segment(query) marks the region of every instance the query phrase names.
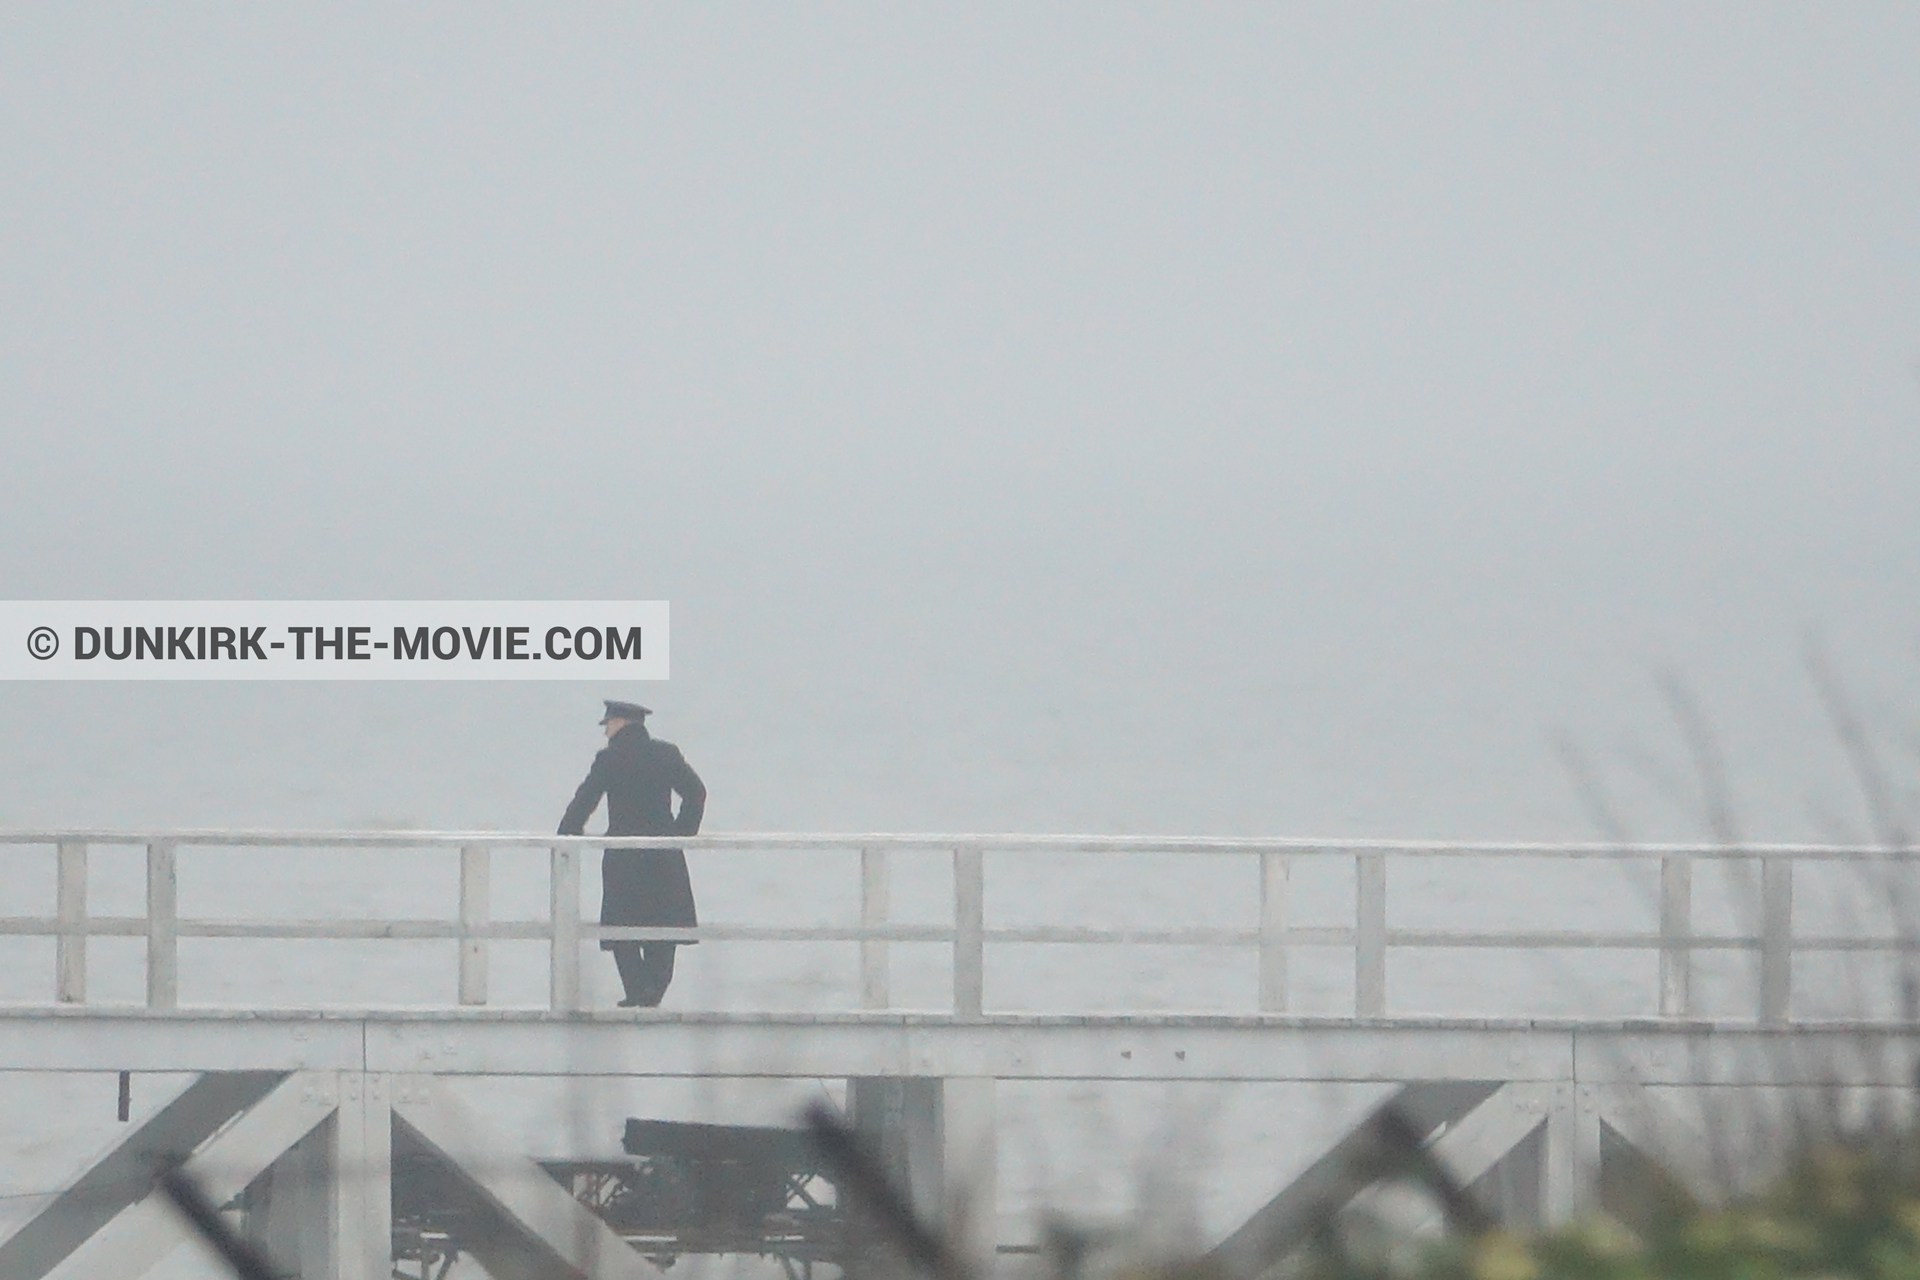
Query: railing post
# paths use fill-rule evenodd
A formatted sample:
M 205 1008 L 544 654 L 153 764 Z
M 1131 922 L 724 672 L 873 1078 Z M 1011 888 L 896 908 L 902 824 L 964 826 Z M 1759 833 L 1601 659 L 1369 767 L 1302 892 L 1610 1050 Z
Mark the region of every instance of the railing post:
M 177 880 L 176 847 L 172 842 L 160 841 L 147 845 L 147 1008 L 155 1010 L 173 1010 L 178 1004 L 177 907 Z
M 1386 1013 L 1386 874 L 1385 854 L 1378 852 L 1364 852 L 1356 855 L 1355 992 L 1357 1017 L 1381 1017 Z
M 56 1001 L 60 1003 L 85 1003 L 87 979 L 87 933 L 88 850 L 85 843 L 61 842 L 57 848 L 57 916 L 60 928 L 56 944 Z
M 1285 1012 L 1288 1002 L 1288 955 L 1286 939 L 1290 912 L 1290 859 L 1286 853 L 1268 850 L 1260 852 L 1260 914 L 1258 991 L 1259 1009 L 1263 1012 Z
M 578 850 L 570 847 L 552 847 L 551 852 L 550 897 L 551 948 L 550 961 L 550 986 L 551 1008 L 558 1012 L 570 1012 L 579 1009 L 580 947 L 580 875 Z
M 976 848 L 959 848 L 953 852 L 953 874 L 955 901 L 953 966 L 955 1016 L 974 1017 L 982 1015 L 984 1002 L 984 882 L 982 851 Z
M 1683 1017 L 1691 1012 L 1692 949 L 1690 945 L 1691 925 L 1692 873 L 1691 859 L 1683 855 L 1667 855 L 1661 859 L 1660 927 L 1662 948 L 1660 958 L 1660 1015 L 1670 1017 Z
M 860 923 L 863 929 L 885 928 L 890 922 L 890 889 L 888 851 L 883 848 L 861 848 L 860 853 L 861 883 Z M 887 1009 L 890 1005 L 890 972 L 888 943 L 883 939 L 863 938 L 860 943 L 861 1005 L 862 1009 Z
M 1762 1022 L 1778 1023 L 1788 1021 L 1791 999 L 1792 947 L 1792 916 L 1794 865 L 1791 857 L 1771 856 L 1762 859 L 1761 945 L 1759 996 L 1759 1017 Z
M 460 921 L 461 933 L 459 959 L 458 998 L 461 1005 L 485 1005 L 487 1001 L 489 947 L 486 939 L 476 935 L 478 929 L 490 920 L 490 850 L 487 846 L 469 845 L 461 848 L 460 879 Z

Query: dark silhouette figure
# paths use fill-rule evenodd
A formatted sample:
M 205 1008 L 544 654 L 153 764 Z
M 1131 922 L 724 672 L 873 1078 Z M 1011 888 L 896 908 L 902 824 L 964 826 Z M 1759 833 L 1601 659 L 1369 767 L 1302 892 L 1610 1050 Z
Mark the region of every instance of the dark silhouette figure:
M 643 722 L 650 710 L 635 704 L 607 700 L 603 721 L 608 739 L 567 808 L 559 827 L 560 835 L 579 835 L 604 794 L 608 809 L 607 835 L 697 835 L 708 792 L 675 745 L 651 738 Z M 698 923 L 684 852 L 679 849 L 608 849 L 602 855 L 603 900 L 600 921 L 603 925 L 691 927 Z M 675 946 L 688 944 L 602 940 L 601 948 L 612 952 L 625 991 L 621 1007 L 653 1007 L 659 1005 L 673 976 Z M 681 797 L 677 816 L 670 798 Z

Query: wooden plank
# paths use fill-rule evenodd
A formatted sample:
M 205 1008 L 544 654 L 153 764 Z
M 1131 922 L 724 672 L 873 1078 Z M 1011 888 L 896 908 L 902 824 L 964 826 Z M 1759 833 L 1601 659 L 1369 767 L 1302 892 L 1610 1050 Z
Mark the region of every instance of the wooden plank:
M 871 930 L 858 926 L 764 926 L 705 924 L 695 928 L 679 928 L 663 926 L 612 926 L 584 923 L 579 926 L 580 936 L 586 940 L 605 939 L 643 941 L 754 941 L 855 942 L 870 940 L 952 943 L 955 931 L 948 925 L 897 925 Z
M 81 1004 L 86 1003 L 87 977 L 87 932 L 88 848 L 85 842 L 60 842 L 57 849 L 57 917 L 62 931 L 56 940 L 55 1002 Z
M 56 917 L 0 917 L 0 936 L 46 936 L 57 937 L 73 928 Z M 87 916 L 84 921 L 85 936 L 117 936 L 144 937 L 147 932 L 147 920 L 144 915 L 132 917 Z
M 1620 1139 L 1696 1194 L 1711 1200 L 1724 1191 L 1714 1168 L 1712 1140 L 1698 1117 L 1635 1081 L 1620 1081 L 1593 1087 L 1602 1123 Z
M 341 1073 L 340 1107 L 334 1124 L 333 1193 L 329 1216 L 332 1250 L 340 1280 L 390 1280 L 393 1275 L 392 1244 L 392 1077 L 376 1073 Z
M 890 883 L 888 853 L 885 849 L 863 848 L 860 852 L 861 884 L 860 922 L 863 931 L 882 929 L 890 925 Z M 887 940 L 867 934 L 860 939 L 861 1003 L 864 1009 L 884 1009 L 890 1006 L 890 959 Z
M 183 1167 L 215 1204 L 225 1204 L 236 1196 L 264 1170 L 334 1112 L 338 1098 L 338 1082 L 333 1073 L 300 1072 L 290 1076 L 197 1150 Z M 190 1230 L 163 1196 L 150 1195 L 118 1213 L 45 1274 L 46 1280 L 96 1280 L 100 1277 L 139 1277 L 158 1264 L 187 1238 Z
M 1500 1087 L 1496 1080 L 1445 1083 L 1423 1082 L 1400 1087 L 1353 1129 L 1309 1165 L 1201 1260 L 1199 1272 L 1231 1276 L 1261 1276 L 1292 1252 L 1327 1215 L 1352 1199 L 1377 1179 L 1385 1110 L 1391 1106 L 1423 1137 L 1477 1107 Z
M 26 1223 L 0 1243 L 0 1275 L 13 1280 L 40 1280 L 91 1236 L 152 1190 L 156 1168 L 182 1160 L 223 1125 L 271 1091 L 285 1078 L 285 1072 L 222 1072 L 199 1075 L 173 1098 L 93 1160 Z
M 1388 930 L 1388 943 L 1390 947 L 1475 948 L 1527 950 L 1531 949 L 1722 950 L 1759 950 L 1761 939 L 1749 936 L 1698 936 L 1669 940 L 1656 933 L 1588 931 L 1538 931 L 1482 932 L 1439 930 Z
M 491 920 L 467 925 L 447 919 L 227 919 L 177 918 L 175 937 L 362 940 L 546 940 L 552 935 L 546 920 Z M 1698 933 L 1670 940 L 1653 931 L 1532 931 L 1486 932 L 1427 929 L 1388 929 L 1387 947 L 1737 951 L 1764 951 L 1766 943 L 1760 935 Z M 690 941 L 953 942 L 954 930 L 947 924 L 772 926 L 714 923 L 692 928 L 614 927 L 582 922 L 581 935 L 586 941 L 601 937 Z M 1263 939 L 1260 929 L 1198 926 L 1168 929 L 1114 929 L 1060 925 L 984 928 L 984 941 L 1055 944 L 1147 944 L 1258 947 Z M 1792 953 L 1853 952 L 1900 954 L 1920 952 L 1920 936 L 1807 934 L 1790 937 Z M 1291 926 L 1274 934 L 1287 946 L 1352 947 L 1356 930 L 1339 926 Z M 0 917 L 0 936 L 58 937 L 73 927 L 55 917 Z M 86 936 L 146 936 L 147 917 L 88 916 L 83 921 Z
M 99 1016 L 46 1017 L 27 1010 L 0 1018 L 0 1081 L 11 1071 L 181 1071 L 308 1066 L 463 1075 L 698 1077 L 978 1076 L 1011 1079 L 1398 1081 L 1415 1069 L 1428 1079 L 1537 1079 L 1569 1076 L 1577 1031 L 1529 1024 L 1365 1023 L 1245 1016 L 1007 1016 L 955 1019 L 926 1014 L 605 1013 L 560 1019 L 541 1008 L 512 1011 L 382 1011 L 369 1014 L 235 1011 L 156 1018 L 116 1011 Z M 1808 1053 L 1855 1038 L 1852 1029 L 1805 1041 Z M 1587 1075 L 1604 1079 L 1608 1037 L 1589 1053 L 1603 1062 Z M 1676 1031 L 1658 1039 L 1683 1049 L 1688 1040 Z M 1748 1057 L 1766 1051 L 1736 1044 Z
M 1668 856 L 1661 859 L 1660 929 L 1663 942 L 1659 968 L 1660 997 L 1659 1008 L 1663 1016 L 1686 1016 L 1691 1010 L 1691 948 L 1686 945 L 1691 933 L 1692 870 L 1690 861 L 1685 856 Z
M 954 917 L 953 972 L 955 1016 L 978 1017 L 984 1010 L 984 869 L 982 852 L 975 848 L 960 848 L 953 851 Z
M 1256 947 L 1262 945 L 1262 936 L 1256 930 L 1206 927 L 1193 927 L 1166 929 L 1106 929 L 1069 926 L 1029 926 L 1013 928 L 982 929 L 982 941 L 998 943 L 1149 945 Z
M 1499 1197 L 1485 1194 L 1487 1188 L 1474 1186 L 1543 1124 L 1552 1105 L 1554 1085 L 1535 1082 L 1507 1083 L 1463 1117 L 1448 1124 L 1428 1144 L 1428 1150 L 1459 1186 L 1475 1193 L 1480 1206 L 1491 1218 L 1500 1219 L 1507 1207 L 1495 1202 Z M 1429 1196 L 1419 1210 L 1403 1219 L 1402 1226 L 1412 1235 L 1427 1235 L 1441 1228 L 1443 1217 L 1438 1201 Z M 1388 1188 L 1383 1183 L 1355 1198 L 1357 1208 Z M 1369 1207 L 1381 1212 L 1385 1207 L 1377 1202 Z M 1509 1221 L 1510 1226 L 1528 1225 Z
M 176 937 L 347 940 L 546 940 L 552 935 L 545 920 L 479 921 L 469 926 L 447 919 L 178 919 L 173 930 Z M 1426 929 L 1390 929 L 1385 936 L 1388 948 L 1680 950 L 1705 951 L 1763 951 L 1765 944 L 1761 936 L 1698 934 L 1669 942 L 1656 932 L 1540 931 L 1484 932 Z M 603 926 L 582 921 L 581 939 L 607 938 L 680 941 L 953 942 L 954 930 L 946 924 L 775 926 L 710 923 L 692 929 L 657 926 Z M 1165 945 L 1255 948 L 1263 944 L 1260 929 L 1200 926 L 1159 929 L 1136 929 L 1057 925 L 984 928 L 981 936 L 988 943 Z M 1808 935 L 1791 939 L 1792 952 L 1920 952 L 1920 937 Z M 1287 946 L 1354 946 L 1356 930 L 1346 927 L 1291 926 L 1269 935 Z M 0 917 L 0 936 L 59 936 L 70 928 L 56 917 Z M 147 918 L 90 916 L 83 921 L 87 936 L 145 936 Z
M 280 1276 L 338 1279 L 331 1206 L 336 1185 L 334 1152 L 336 1123 L 323 1123 L 283 1154 L 244 1192 L 240 1200 L 243 1237 L 259 1247 Z
M 993 1078 L 949 1078 L 941 1081 L 941 1200 L 938 1220 L 951 1248 L 981 1276 L 992 1276 L 997 1270 L 998 1195 L 997 1092 Z
M 1258 992 L 1258 1007 L 1264 1012 L 1284 1012 L 1288 1006 L 1288 928 L 1290 913 L 1290 858 L 1286 853 L 1265 850 L 1259 856 L 1260 882 L 1260 902 Z
M 335 920 L 177 920 L 173 931 L 176 937 L 212 938 L 355 940 L 459 940 L 467 936 L 459 922 L 448 920 L 404 920 L 339 919 Z M 537 937 L 547 937 L 545 927 L 537 927 Z
M 550 921 L 552 931 L 550 953 L 550 1006 L 554 1011 L 569 1012 L 579 1010 L 580 1003 L 580 853 L 574 848 L 554 847 L 550 855 Z
M 1471 1186 L 1545 1122 L 1552 1104 L 1554 1085 L 1529 1082 L 1516 1082 L 1502 1085 L 1499 1090 L 1450 1127 L 1431 1144 L 1434 1154 L 1462 1186 Z
M 1600 1156 L 1600 1109 L 1591 1086 L 1560 1082 L 1546 1086 L 1551 1092 L 1547 1114 L 1542 1166 L 1541 1203 L 1548 1226 L 1560 1226 L 1574 1219 L 1586 1206 L 1597 1184 Z
M 1340 858 L 1370 852 L 1456 859 L 1572 859 L 1613 862 L 1675 856 L 1714 860 L 1741 860 L 1776 855 L 1807 861 L 1869 862 L 1887 859 L 1920 859 L 1920 845 L 1893 847 L 1803 842 L 1778 842 L 1729 845 L 1706 842 L 1653 842 L 1627 845 L 1587 842 L 1053 834 L 990 832 L 957 833 L 891 832 L 824 833 L 812 832 L 711 833 L 698 836 L 615 837 L 609 836 L 556 837 L 544 834 L 467 831 L 299 831 L 214 829 L 122 830 L 70 828 L 0 830 L 0 845 L 50 845 L 69 840 L 105 845 L 144 845 L 159 840 L 210 848 L 452 848 L 479 841 L 496 848 L 683 848 L 734 851 L 854 850 L 867 846 L 926 851 L 949 850 L 959 844 L 982 849 L 1050 853 L 1250 854 L 1279 848 L 1293 853 Z
M 162 841 L 147 846 L 147 928 L 146 973 L 147 1008 L 158 1011 L 173 1010 L 178 1004 L 177 908 L 177 870 L 175 845 Z
M 1386 1010 L 1386 870 L 1384 854 L 1370 852 L 1356 855 L 1355 991 L 1356 1015 L 1362 1017 L 1382 1017 Z
M 1759 1018 L 1765 1023 L 1782 1023 L 1788 1019 L 1790 1010 L 1793 943 L 1792 931 L 1794 870 L 1791 860 L 1775 857 L 1762 859 L 1761 966 L 1759 989 Z
M 488 997 L 488 942 L 479 931 L 488 922 L 490 915 L 490 851 L 485 845 L 467 845 L 461 851 L 460 896 L 460 945 L 458 987 L 458 1000 L 464 1006 L 484 1006 Z

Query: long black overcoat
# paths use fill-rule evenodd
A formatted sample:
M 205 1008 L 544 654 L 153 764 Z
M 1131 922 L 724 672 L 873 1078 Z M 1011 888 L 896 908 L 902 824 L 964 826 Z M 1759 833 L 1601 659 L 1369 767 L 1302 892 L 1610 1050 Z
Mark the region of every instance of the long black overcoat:
M 708 792 L 675 745 L 651 738 L 642 724 L 627 724 L 600 751 L 561 819 L 558 835 L 579 835 L 604 794 L 608 808 L 608 835 L 697 835 Z M 684 853 L 678 849 L 606 849 L 602 864 L 603 894 L 600 921 L 603 925 L 693 927 L 698 922 Z M 670 801 L 673 793 L 681 797 L 677 816 Z M 603 950 L 617 944 L 603 940 Z

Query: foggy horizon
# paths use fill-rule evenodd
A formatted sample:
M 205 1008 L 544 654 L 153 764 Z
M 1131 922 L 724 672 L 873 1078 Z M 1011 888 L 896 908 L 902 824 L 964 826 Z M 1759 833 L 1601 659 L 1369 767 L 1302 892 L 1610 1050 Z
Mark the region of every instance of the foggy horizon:
M 1687 768 L 1654 677 L 1679 672 L 1721 735 L 1745 832 L 1756 840 L 1870 835 L 1800 661 L 1814 629 L 1892 759 L 1907 763 L 1920 657 L 1912 499 L 1920 472 L 1920 82 L 1910 72 L 1920 16 L 1903 7 L 1605 6 L 1553 10 L 970 10 L 964 13 L 421 9 L 392 13 L 12 9 L 0 36 L 5 194 L 6 594 L 13 598 L 604 598 L 672 601 L 675 673 L 663 686 L 7 685 L 0 826 L 551 826 L 595 747 L 599 698 L 639 697 L 710 782 L 712 829 L 1056 830 L 1515 838 L 1598 837 L 1551 745 L 1562 732 L 1595 757 L 1638 837 L 1701 837 L 1704 823 L 1635 772 L 1638 754 Z

